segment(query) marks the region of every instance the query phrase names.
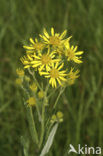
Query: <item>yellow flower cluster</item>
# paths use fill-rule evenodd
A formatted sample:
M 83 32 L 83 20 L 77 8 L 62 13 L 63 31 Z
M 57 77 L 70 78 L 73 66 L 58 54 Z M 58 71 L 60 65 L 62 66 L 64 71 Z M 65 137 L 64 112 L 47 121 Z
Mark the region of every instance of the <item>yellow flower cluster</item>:
M 29 87 L 31 91 L 38 95 L 38 98 L 41 99 L 44 97 L 44 91 L 43 90 L 39 90 L 38 92 L 38 88 L 36 84 L 36 83 L 33 82 Z
M 24 74 L 24 70 L 23 70 L 19 68 L 15 70 L 17 71 L 16 72 L 18 76 L 18 78 L 16 78 L 16 83 L 17 85 L 21 85 L 23 80 Z
M 53 115 L 52 115 L 51 119 L 51 123 L 59 122 L 63 122 L 63 113 L 59 111 L 55 114 Z
M 20 59 L 23 64 L 25 69 L 26 68 L 31 68 L 35 70 L 35 72 L 38 72 L 40 76 L 43 76 L 49 80 L 49 84 L 53 87 L 57 87 L 58 84 L 62 86 L 66 84 L 73 84 L 76 78 L 78 78 L 78 70 L 76 71 L 75 72 L 73 66 L 70 71 L 71 63 L 69 62 L 73 62 L 78 64 L 82 63 L 81 56 L 79 55 L 83 54 L 83 51 L 77 51 L 77 46 L 70 45 L 70 42 L 71 36 L 67 38 L 65 38 L 65 37 L 67 33 L 66 29 L 62 34 L 56 33 L 54 32 L 54 28 L 51 28 L 51 33 L 49 34 L 46 30 L 46 29 L 43 30 L 43 34 L 40 34 L 39 37 L 40 37 L 39 40 L 37 38 L 33 40 L 34 39 L 30 38 L 30 44 L 28 47 L 27 45 L 23 46 L 26 50 L 26 55 Z
M 71 68 L 71 69 L 68 75 L 69 76 L 68 83 L 70 85 L 74 84 L 75 80 L 75 79 L 79 77 L 78 72 L 79 74 L 79 70 L 77 70 L 74 72 L 73 73 L 74 68 Z
M 19 68 L 15 70 L 17 71 L 16 72 L 18 76 L 23 77 L 24 75 L 24 70 L 23 70 Z

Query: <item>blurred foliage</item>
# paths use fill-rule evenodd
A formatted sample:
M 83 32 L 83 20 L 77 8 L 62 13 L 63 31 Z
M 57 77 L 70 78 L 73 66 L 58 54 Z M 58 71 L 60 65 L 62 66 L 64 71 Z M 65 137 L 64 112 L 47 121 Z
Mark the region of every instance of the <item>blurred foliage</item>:
M 30 151 L 30 156 L 34 156 L 33 152 L 33 148 L 35 148 L 34 142 L 29 142 L 29 136 L 28 125 L 23 104 L 23 100 L 21 95 L 21 91 L 15 86 L 16 70 L 20 63 L 19 58 L 24 54 L 24 50 L 21 46 L 26 43 L 29 37 L 34 37 L 42 31 L 43 27 L 46 27 L 48 29 L 53 26 L 58 32 L 62 32 L 66 28 L 68 31 L 68 35 L 73 35 L 73 42 L 78 45 L 80 50 L 84 50 L 84 57 L 83 55 L 84 62 L 81 66 L 81 75 L 79 79 L 74 86 L 67 88 L 65 94 L 63 94 L 58 104 L 60 110 L 64 111 L 65 117 L 64 122 L 60 125 L 52 149 L 48 156 L 66 156 L 70 143 L 76 147 L 79 142 L 83 147 L 86 143 L 89 146 L 103 146 L 103 86 L 103 54 L 102 50 L 103 38 L 103 22 L 102 18 L 103 12 L 103 2 L 100 0 L 56 0 L 8 0 L 0 0 L 0 156 L 23 156 L 23 150 L 20 137 L 23 136 L 28 138 L 27 143 L 28 147 L 30 143 L 29 153 Z

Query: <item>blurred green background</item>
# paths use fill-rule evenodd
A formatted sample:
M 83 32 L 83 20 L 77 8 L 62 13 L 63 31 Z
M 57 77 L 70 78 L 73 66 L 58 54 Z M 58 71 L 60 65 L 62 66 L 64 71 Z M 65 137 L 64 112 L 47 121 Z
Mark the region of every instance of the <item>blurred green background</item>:
M 0 156 L 23 156 L 22 148 L 20 141 L 20 137 L 27 134 L 28 130 L 28 126 L 22 99 L 21 92 L 16 86 L 14 82 L 16 77 L 16 69 L 20 64 L 19 58 L 24 55 L 24 50 L 22 46 L 30 37 L 34 37 L 42 32 L 43 27 L 45 27 L 49 30 L 53 26 L 57 32 L 61 32 L 65 29 L 69 30 L 68 31 L 68 36 L 73 35 L 72 42 L 78 45 L 80 50 L 84 51 L 83 57 L 84 63 L 80 66 L 81 74 L 80 78 L 76 82 L 76 84 L 66 89 L 65 94 L 61 98 L 58 104 L 60 108 L 64 113 L 64 121 L 59 127 L 54 143 L 48 156 L 66 156 L 69 148 L 70 143 L 76 147 L 79 143 L 83 146 L 86 144 L 94 147 L 99 146 L 103 147 L 103 47 L 102 49 L 103 41 L 103 4 L 102 0 L 7 0 L 0 0 Z M 33 149 L 36 146 L 32 143 L 30 143 L 30 156 L 34 156 Z

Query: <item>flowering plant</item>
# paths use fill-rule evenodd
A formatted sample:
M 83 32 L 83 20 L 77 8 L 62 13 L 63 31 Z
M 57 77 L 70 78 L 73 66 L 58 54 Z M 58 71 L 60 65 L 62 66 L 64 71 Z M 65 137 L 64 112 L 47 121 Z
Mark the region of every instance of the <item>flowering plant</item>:
M 58 101 L 61 95 L 67 86 L 74 84 L 75 80 L 79 77 L 79 70 L 75 68 L 75 64 L 79 64 L 82 63 L 81 56 L 82 53 L 83 55 L 83 51 L 77 51 L 78 46 L 71 46 L 70 42 L 71 36 L 67 38 L 65 38 L 67 31 L 65 30 L 62 34 L 56 33 L 54 32 L 54 28 L 51 28 L 51 32 L 50 36 L 49 33 L 44 28 L 42 36 L 40 33 L 39 37 L 39 41 L 36 37 L 34 41 L 31 37 L 30 39 L 30 43 L 29 47 L 28 45 L 22 46 L 26 49 L 26 53 L 25 56 L 20 59 L 26 71 L 24 73 L 24 70 L 20 68 L 16 70 L 17 72 L 18 78 L 16 79 L 16 83 L 22 86 L 22 88 L 25 92 L 27 95 L 24 103 L 28 113 L 27 113 L 29 125 L 31 133 L 32 138 L 37 147 L 38 150 L 36 152 L 40 154 L 40 156 L 42 156 L 49 152 L 49 150 L 53 142 L 54 136 L 58 127 L 58 124 L 63 121 L 63 114 L 61 111 L 57 111 L 57 107 Z M 50 102 L 53 94 L 54 96 L 58 89 L 59 93 L 58 94 L 55 101 L 53 105 L 52 103 L 52 108 L 50 112 L 48 108 L 49 108 L 51 104 Z M 41 127 L 37 129 L 35 122 L 37 115 L 38 117 L 39 123 Z M 35 113 L 34 115 L 34 110 L 32 109 L 33 105 L 35 108 Z M 34 119 L 35 116 L 35 121 Z

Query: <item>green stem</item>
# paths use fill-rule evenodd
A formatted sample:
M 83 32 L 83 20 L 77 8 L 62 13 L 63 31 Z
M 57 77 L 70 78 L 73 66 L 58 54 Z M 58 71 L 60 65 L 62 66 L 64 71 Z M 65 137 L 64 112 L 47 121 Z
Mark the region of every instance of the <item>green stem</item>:
M 40 140 L 39 147 L 40 149 L 43 141 L 44 134 L 44 130 L 45 126 L 44 128 L 45 118 L 45 104 L 47 101 L 47 93 L 49 86 L 48 84 L 45 90 L 45 95 L 42 108 L 42 114 L 41 127 L 41 135 Z
M 33 116 L 32 109 L 31 107 L 27 107 L 27 114 L 29 125 L 30 130 L 33 141 L 38 145 L 39 139 L 38 141 L 38 136 L 35 124 Z
M 40 111 L 38 106 L 38 102 L 37 101 L 36 108 L 37 112 L 40 123 L 42 119 L 41 120 L 41 116 Z
M 64 92 L 65 88 L 64 88 L 62 89 L 61 89 L 58 95 L 54 105 L 53 108 L 54 110 L 56 106 L 62 93 Z
M 58 87 L 53 91 L 52 90 L 48 97 L 48 99 L 53 95 L 60 86 Z
M 29 72 L 32 76 L 37 85 L 40 90 L 42 90 L 42 89 L 39 84 L 35 76 L 35 73 L 30 70 L 30 67 L 28 70 Z
M 41 117 L 39 105 L 39 100 L 37 99 L 35 94 L 32 95 L 35 97 L 36 101 L 36 106 L 35 104 L 37 112 L 40 123 L 41 121 Z
M 52 113 L 51 111 L 51 115 L 56 106 L 62 93 L 64 92 L 65 88 L 65 87 L 61 89 L 58 95 L 54 105 L 53 108 Z M 50 120 L 51 116 L 50 116 L 47 121 L 46 123 L 46 127 L 47 127 Z
M 27 92 L 27 88 L 26 90 L 22 85 L 21 87 L 25 93 L 26 93 L 28 97 L 30 96 L 28 90 Z
M 40 140 L 39 147 L 41 147 L 43 141 L 44 131 L 44 121 L 45 115 L 44 117 L 45 109 L 45 104 L 43 103 L 42 111 L 42 115 L 41 126 L 41 133 Z

